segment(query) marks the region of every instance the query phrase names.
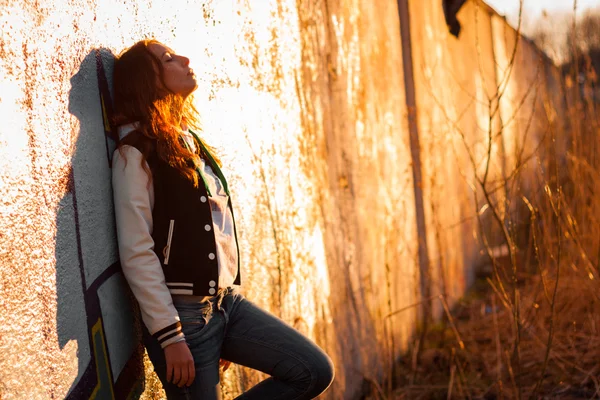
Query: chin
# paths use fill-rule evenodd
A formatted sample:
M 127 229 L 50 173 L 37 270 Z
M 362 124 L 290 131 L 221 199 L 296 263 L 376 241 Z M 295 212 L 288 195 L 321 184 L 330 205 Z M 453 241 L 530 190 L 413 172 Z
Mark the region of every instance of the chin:
M 183 90 L 180 92 L 179 93 L 185 98 L 186 98 L 190 95 L 197 89 L 197 85 L 194 86 L 185 90 Z
M 191 92 L 195 91 L 198 87 L 198 85 L 195 77 L 192 77 L 190 85 L 185 89 L 187 89 Z

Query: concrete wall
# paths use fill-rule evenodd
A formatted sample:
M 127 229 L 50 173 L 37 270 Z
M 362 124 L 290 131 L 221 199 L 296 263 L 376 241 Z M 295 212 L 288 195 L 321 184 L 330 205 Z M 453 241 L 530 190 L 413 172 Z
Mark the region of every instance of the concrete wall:
M 432 275 L 432 294 L 447 293 L 451 298 L 460 294 L 473 278 L 473 265 L 478 262 L 481 244 L 476 212 L 480 210 L 484 229 L 492 246 L 503 242 L 489 210 L 482 207 L 485 201 L 481 188 L 475 177 L 484 178 L 489 158 L 487 187 L 502 213 L 507 188 L 503 187 L 502 180 L 515 174 L 518 165 L 524 186 L 513 188 L 511 196 L 527 195 L 531 183 L 537 176 L 538 160 L 533 155 L 552 130 L 557 131 L 564 107 L 558 68 L 526 38 L 518 38 L 515 30 L 501 17 L 482 1 L 467 1 L 457 15 L 462 27 L 458 38 L 448 34 L 442 10 L 437 0 L 410 1 L 411 32 L 423 174 L 424 206 L 426 212 L 428 248 Z
M 381 380 L 408 345 L 416 325 L 416 306 L 386 319 L 391 312 L 420 301 L 415 192 L 408 130 L 398 9 L 395 1 L 280 0 L 253 2 L 189 1 L 55 1 L 43 3 L 17 0 L 0 8 L 0 162 L 0 312 L 0 398 L 122 398 L 140 391 L 140 350 L 134 327 L 135 314 L 118 262 L 110 186 L 110 155 L 114 146 L 104 129 L 96 75 L 96 49 L 100 50 L 109 78 L 112 54 L 144 37 L 154 36 L 190 58 L 200 84 L 195 100 L 203 118 L 204 138 L 220 150 L 238 211 L 246 296 L 296 326 L 328 351 L 336 364 L 336 379 L 326 398 L 354 398 L 369 379 Z M 423 277 L 433 294 L 446 293 L 452 303 L 472 281 L 472 267 L 478 252 L 470 167 L 462 136 L 480 157 L 490 114 L 483 100 L 494 88 L 501 68 L 513 42 L 503 19 L 469 1 L 458 14 L 464 28 L 459 40 L 448 35 L 439 0 L 422 0 L 409 3 L 417 113 L 421 152 L 427 249 L 430 262 L 430 276 Z M 231 398 L 261 378 L 237 365 L 222 376 L 225 398 Z M 515 93 L 529 86 L 535 49 L 523 46 L 509 89 Z M 494 144 L 492 176 L 502 176 L 507 159 Z M 501 103 L 505 113 L 517 102 L 515 94 Z M 548 65 L 544 76 L 554 76 Z

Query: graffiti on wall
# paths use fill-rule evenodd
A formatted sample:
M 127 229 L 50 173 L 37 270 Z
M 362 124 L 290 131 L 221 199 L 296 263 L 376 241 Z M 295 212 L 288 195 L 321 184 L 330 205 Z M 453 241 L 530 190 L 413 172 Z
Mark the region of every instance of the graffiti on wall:
M 81 284 L 81 292 L 60 290 L 59 283 L 69 280 L 57 276 L 58 318 L 58 330 L 61 331 L 61 303 L 69 301 L 79 301 L 84 304 L 86 333 L 89 349 L 89 359 L 80 361 L 79 379 L 73 384 L 67 399 L 85 399 L 135 398 L 143 389 L 143 347 L 139 339 L 139 318 L 130 292 L 124 280 L 118 259 L 106 266 L 94 262 L 87 264 L 84 229 L 90 230 L 82 220 L 82 213 L 102 213 L 110 222 L 105 226 L 113 226 L 112 193 L 104 181 L 100 186 L 106 190 L 102 207 L 91 210 L 81 209 L 96 203 L 84 198 L 91 194 L 85 191 L 85 185 L 78 185 L 77 174 L 89 177 L 99 176 L 87 171 L 80 171 L 95 165 L 87 159 L 78 159 L 79 150 L 92 146 L 87 140 L 93 140 L 93 151 L 86 151 L 87 157 L 103 159 L 103 168 L 110 170 L 115 137 L 109 118 L 112 112 L 109 86 L 104 66 L 107 61 L 109 65 L 114 57 L 110 51 L 105 49 L 95 49 L 85 58 L 79 71 L 71 80 L 72 88 L 69 98 L 69 111 L 79 118 L 82 123 L 74 157 L 69 173 L 69 183 L 65 199 L 72 202 L 71 209 L 74 217 L 78 267 Z M 101 123 L 89 130 L 83 122 L 90 120 L 80 117 L 80 112 L 93 112 L 101 114 Z M 82 82 L 92 83 L 94 74 L 97 78 L 99 96 L 90 98 L 90 90 Z M 106 233 L 104 246 L 116 248 L 116 236 L 113 229 Z M 99 102 L 99 106 L 83 109 L 82 96 L 86 96 L 87 100 Z M 98 127 L 102 128 L 102 147 L 98 146 Z M 73 315 L 63 315 L 72 323 Z M 62 270 L 57 262 L 57 275 Z M 59 224 L 62 219 L 58 211 L 57 218 Z M 57 239 L 57 246 L 63 242 Z M 106 156 L 101 155 L 105 150 Z

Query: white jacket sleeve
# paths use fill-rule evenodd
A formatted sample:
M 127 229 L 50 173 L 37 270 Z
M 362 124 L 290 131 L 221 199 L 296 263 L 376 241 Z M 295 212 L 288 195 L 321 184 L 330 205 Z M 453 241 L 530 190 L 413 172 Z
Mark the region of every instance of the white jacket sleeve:
M 173 304 L 171 295 L 166 285 L 163 271 L 159 259 L 153 250 L 154 241 L 151 235 L 153 227 L 152 212 L 154 197 L 153 186 L 149 181 L 149 176 L 141 166 L 142 153 L 133 146 L 123 146 L 124 159 L 117 148 L 113 155 L 112 180 L 119 253 L 123 272 L 140 306 L 143 321 L 151 334 L 156 338 L 163 348 L 170 344 L 184 340 L 178 313 Z

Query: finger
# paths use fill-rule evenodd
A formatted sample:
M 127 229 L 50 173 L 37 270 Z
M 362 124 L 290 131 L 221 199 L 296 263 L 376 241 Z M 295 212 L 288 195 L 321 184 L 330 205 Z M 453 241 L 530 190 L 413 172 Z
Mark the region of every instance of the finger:
M 172 383 L 176 385 L 180 382 L 181 376 L 181 366 L 180 364 L 176 364 L 178 365 L 174 366 L 174 375 Z
M 167 362 L 167 367 L 166 365 L 167 371 L 166 377 L 168 382 L 171 382 L 173 369 L 173 365 L 171 363 Z
M 191 360 L 188 364 L 188 377 L 187 386 L 190 386 L 193 382 L 195 378 L 195 367 L 193 362 Z
M 181 375 L 181 377 L 179 382 L 178 387 L 181 387 L 187 384 L 188 378 L 188 368 L 187 364 L 183 364 L 180 369 Z

